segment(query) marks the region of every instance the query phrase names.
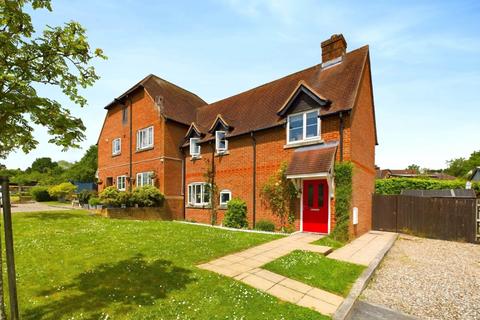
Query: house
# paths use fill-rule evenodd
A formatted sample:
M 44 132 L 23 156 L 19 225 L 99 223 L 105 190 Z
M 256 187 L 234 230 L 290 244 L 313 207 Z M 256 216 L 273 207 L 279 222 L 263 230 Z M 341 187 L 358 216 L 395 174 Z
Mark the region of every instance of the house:
M 474 182 L 479 182 L 480 180 L 480 167 L 476 167 L 468 173 L 468 180 Z
M 376 168 L 376 179 L 399 178 L 428 178 L 442 180 L 455 180 L 456 177 L 440 172 L 424 172 L 420 173 L 415 170 L 409 169 L 382 169 Z
M 358 213 L 358 224 L 350 223 L 350 235 L 357 236 L 371 228 L 371 196 L 374 190 L 375 170 L 375 148 L 377 141 L 369 52 L 368 45 L 348 52 L 345 38 L 340 33 L 321 43 L 321 62 L 313 66 L 228 98 L 209 104 L 194 94 L 155 76 L 151 75 L 142 80 L 107 106 L 107 115 L 98 141 L 100 190 L 112 184 L 122 190 L 149 183 L 156 184 L 165 195 L 167 206 L 176 218 L 209 223 L 211 214 L 210 203 L 214 201 L 218 209 L 218 223 L 222 222 L 227 203 L 233 196 L 246 200 L 250 227 L 260 220 L 269 220 L 279 225 L 280 221 L 262 200 L 261 188 L 285 161 L 288 165 L 286 174 L 298 187 L 300 195 L 295 207 L 295 229 L 304 231 L 330 233 L 335 225 L 335 187 L 333 179 L 335 162 L 350 161 L 355 165 L 352 186 L 352 212 Z M 212 180 L 218 189 L 218 199 L 211 199 L 207 176 Z

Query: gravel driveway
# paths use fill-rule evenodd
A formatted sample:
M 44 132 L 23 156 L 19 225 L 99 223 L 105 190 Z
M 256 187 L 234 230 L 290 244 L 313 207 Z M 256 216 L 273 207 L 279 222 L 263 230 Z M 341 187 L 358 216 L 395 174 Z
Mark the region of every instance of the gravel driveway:
M 66 207 L 58 207 L 52 206 L 39 202 L 32 202 L 30 203 L 26 203 L 12 204 L 11 207 L 11 211 L 12 213 L 19 212 L 28 212 L 47 211 L 53 211 L 70 210 Z
M 480 245 L 428 239 L 401 235 L 384 260 L 368 286 L 362 294 L 362 300 L 380 305 L 425 319 L 480 319 Z

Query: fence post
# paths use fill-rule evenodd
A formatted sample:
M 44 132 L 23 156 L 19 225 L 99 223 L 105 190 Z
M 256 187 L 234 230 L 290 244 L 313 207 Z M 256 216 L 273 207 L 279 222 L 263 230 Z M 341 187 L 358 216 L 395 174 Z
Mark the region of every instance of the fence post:
M 2 188 L 2 207 L 3 211 L 5 239 L 6 255 L 7 268 L 8 284 L 9 294 L 10 316 L 11 320 L 19 320 L 19 314 L 17 296 L 16 281 L 16 277 L 14 257 L 13 236 L 12 227 L 11 210 L 9 190 L 9 182 L 8 177 L 0 177 L 0 180 Z

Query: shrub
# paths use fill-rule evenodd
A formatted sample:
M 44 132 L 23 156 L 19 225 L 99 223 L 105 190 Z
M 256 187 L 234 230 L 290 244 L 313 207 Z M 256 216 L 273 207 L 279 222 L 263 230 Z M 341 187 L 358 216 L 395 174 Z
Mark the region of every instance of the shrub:
M 99 198 L 102 203 L 107 206 L 110 206 L 115 207 L 120 205 L 119 199 L 119 195 L 120 191 L 119 191 L 113 186 L 108 186 L 110 187 L 106 187 L 103 191 L 99 193 Z
M 146 185 L 141 187 L 136 188 L 132 193 L 132 198 L 130 204 L 136 204 L 140 207 L 158 207 L 163 205 L 164 201 L 164 195 L 155 187 L 150 185 Z
M 70 182 L 66 182 L 54 186 L 49 188 L 48 192 L 51 197 L 55 197 L 59 199 L 60 201 L 69 200 L 71 199 L 77 187 L 71 183 Z
M 273 222 L 268 220 L 261 220 L 257 222 L 256 221 L 255 228 L 257 230 L 265 231 L 269 231 L 271 232 L 275 231 L 275 226 Z
M 50 201 L 54 200 L 50 195 L 48 191 L 49 187 L 47 186 L 35 186 L 30 189 L 30 193 L 34 200 L 39 202 Z
M 335 164 L 334 172 L 335 172 L 335 227 L 332 236 L 335 240 L 344 242 L 348 241 L 349 212 L 350 212 L 351 207 L 353 166 L 349 161 Z
M 83 190 L 78 194 L 78 198 L 79 202 L 81 205 L 89 203 L 89 199 L 95 195 L 95 192 L 93 191 L 87 190 Z
M 88 204 L 91 206 L 96 206 L 101 204 L 101 202 L 99 198 L 97 197 L 90 197 L 89 201 L 88 199 Z
M 244 228 L 248 227 L 247 214 L 247 207 L 246 202 L 238 198 L 234 198 L 227 203 L 227 210 L 223 221 L 223 225 L 227 227 L 238 228 Z
M 122 206 L 123 205 L 127 207 L 132 206 L 134 202 L 132 193 L 124 191 L 120 191 L 117 198 L 118 201 L 118 205 Z
M 388 179 L 380 179 L 376 180 L 375 185 L 375 192 L 379 194 L 389 195 L 390 194 L 400 194 L 402 190 L 428 190 L 451 189 L 464 189 L 465 187 L 466 181 L 458 179 L 456 180 L 443 180 L 424 178 L 390 178 Z M 476 192 L 477 194 L 480 193 L 480 183 L 472 183 L 472 187 Z

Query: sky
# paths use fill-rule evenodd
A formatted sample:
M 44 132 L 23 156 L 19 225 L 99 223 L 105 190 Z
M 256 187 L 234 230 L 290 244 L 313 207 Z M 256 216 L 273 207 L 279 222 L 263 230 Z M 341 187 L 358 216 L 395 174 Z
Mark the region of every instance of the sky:
M 53 13 L 46 10 L 29 10 L 38 32 L 47 24 L 53 26 L 72 20 L 80 22 L 87 30 L 88 39 L 93 48 L 102 48 L 109 59 L 93 63 L 101 79 L 92 87 L 82 91 L 89 103 L 84 109 L 72 103 L 55 88 L 39 88 L 39 94 L 58 100 L 83 120 L 86 127 L 86 140 L 81 143 L 82 149 L 71 149 L 66 152 L 47 142 L 49 138 L 44 128 L 36 128 L 35 136 L 40 142 L 38 148 L 27 155 L 19 151 L 1 161 L 10 168 L 26 168 L 38 157 L 48 156 L 55 160 L 78 161 L 88 147 L 97 142 L 105 114 L 104 106 L 151 72 L 196 94 L 208 102 L 213 102 L 319 63 L 321 59 L 320 43 L 336 33 L 342 33 L 346 39 L 349 51 L 368 44 L 370 49 L 377 129 L 379 144 L 376 149 L 376 164 L 383 168 L 403 168 L 413 163 L 429 168 L 444 168 L 448 159 L 468 156 L 475 150 L 480 150 L 480 103 L 478 97 L 480 89 L 480 1 L 396 1 L 230 0 L 179 1 L 53 0 Z

